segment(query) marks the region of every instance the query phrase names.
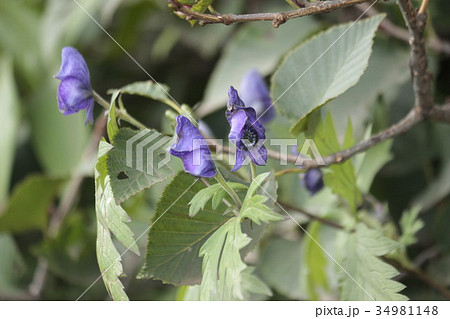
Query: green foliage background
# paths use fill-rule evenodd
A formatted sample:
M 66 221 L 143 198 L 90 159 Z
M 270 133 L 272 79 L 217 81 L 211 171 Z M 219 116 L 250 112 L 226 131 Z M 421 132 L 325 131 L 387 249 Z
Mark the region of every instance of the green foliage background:
M 97 227 L 95 205 L 104 205 L 101 198 L 95 198 L 94 167 L 97 153 L 88 161 L 84 160 L 93 128 L 84 124 L 84 113 L 64 118 L 57 109 L 56 92 L 58 82 L 53 79 L 59 68 L 61 47 L 74 46 L 84 55 L 90 69 L 92 86 L 103 95 L 111 88 L 120 88 L 131 82 L 148 80 L 148 76 L 71 0 L 16 0 L 0 2 L 0 296 L 0 300 L 20 299 L 75 300 L 101 275 L 96 258 Z M 166 83 L 174 99 L 193 106 L 202 101 L 197 111 L 218 137 L 226 138 L 228 126 L 223 117 L 227 86 L 238 86 L 241 78 L 249 68 L 256 68 L 265 76 L 271 75 L 288 52 L 318 32 L 338 23 L 348 22 L 357 13 L 351 9 L 324 15 L 295 19 L 275 30 L 269 23 L 234 25 L 190 26 L 172 13 L 164 0 L 109 1 L 105 0 L 79 0 L 88 12 L 159 82 Z M 386 142 L 341 167 L 331 167 L 324 178 L 350 177 L 375 205 L 361 199 L 357 189 L 341 195 L 355 213 L 358 203 L 365 222 L 401 243 L 398 254 L 419 262 L 424 273 L 445 285 L 450 286 L 450 239 L 448 228 L 450 217 L 450 125 L 423 123 L 393 142 Z M 331 153 L 352 144 L 346 136 L 348 129 L 357 141 L 399 120 L 414 105 L 409 77 L 407 44 L 377 33 L 366 72 L 355 86 L 322 107 L 322 113 L 330 113 L 336 130 L 335 149 L 323 145 L 322 150 Z M 257 263 L 251 260 L 243 276 L 261 278 L 264 282 L 251 281 L 266 295 L 247 294 L 252 299 L 292 300 L 335 298 L 342 278 L 332 277 L 334 265 L 291 220 L 270 225 L 256 249 Z M 130 300 L 161 300 L 188 299 L 206 290 L 167 285 L 157 280 L 135 279 L 145 262 L 145 257 L 126 252 L 121 259 L 125 276 L 121 281 Z M 346 217 L 331 190 L 339 194 L 339 184 L 312 197 L 298 184 L 298 175 L 287 175 L 278 179 L 278 196 L 283 202 L 311 211 L 316 215 L 345 223 Z M 369 259 L 387 253 L 392 241 L 378 233 L 371 237 L 359 225 L 355 234 L 340 236 L 337 230 L 294 214 L 295 219 L 318 238 L 327 250 L 340 252 L 350 243 L 370 255 L 364 248 L 374 237 L 378 240 Z M 157 203 L 164 188 L 173 179 L 168 179 L 124 201 L 122 205 L 132 220 L 127 224 L 138 240 L 135 252 L 146 252 L 147 236 L 140 236 L 159 213 Z M 124 95 L 123 100 L 129 113 L 148 126 L 164 133 L 172 133 L 172 129 L 164 114 L 166 107 L 160 102 L 133 95 Z M 435 80 L 434 90 L 438 104 L 448 98 L 450 91 L 450 57 L 430 52 L 430 60 Z M 215 8 L 222 12 L 275 11 L 290 8 L 284 1 L 216 1 Z M 426 35 L 438 34 L 442 39 L 450 40 L 449 3 L 444 0 L 430 2 L 430 24 Z M 56 236 L 49 222 L 74 177 L 80 179 L 81 191 L 73 196 L 74 202 Z M 401 292 L 413 300 L 443 299 L 442 295 L 412 276 L 398 278 L 407 288 Z M 277 119 L 268 126 L 268 137 L 288 137 L 291 124 L 278 113 Z M 104 300 L 109 298 L 101 279 L 83 295 L 83 299 Z M 394 22 L 403 26 L 401 17 L 395 5 L 383 4 L 378 7 Z M 38 264 L 48 266 L 44 285 L 34 293 Z M 115 249 L 120 255 L 125 249 L 114 236 L 103 244 L 104 249 Z M 348 269 L 360 269 L 355 256 L 343 256 Z M 112 180 L 110 185 L 100 185 L 104 192 L 114 192 L 119 180 Z M 127 222 L 126 215 L 118 207 L 117 222 Z M 391 217 L 393 222 L 380 226 L 379 216 Z M 253 238 L 250 231 L 238 234 L 244 248 L 246 234 Z M 317 129 L 313 138 L 328 136 L 326 131 Z M 414 207 L 421 207 L 420 215 L 423 225 L 417 219 Z M 352 287 L 342 284 L 350 299 Z M 373 274 L 384 268 L 374 263 Z M 194 283 L 198 283 L 199 269 L 195 269 Z M 276 163 L 269 162 L 269 168 L 279 170 Z M 103 111 L 96 107 L 95 116 L 102 116 Z M 272 90 L 276 90 L 277 77 L 274 75 Z M 321 83 L 309 83 L 312 91 Z M 118 131 L 119 139 L 130 132 Z M 399 286 L 394 286 L 392 295 L 399 291 Z M 389 268 L 392 277 L 398 273 Z M 119 274 L 122 269 L 111 269 Z

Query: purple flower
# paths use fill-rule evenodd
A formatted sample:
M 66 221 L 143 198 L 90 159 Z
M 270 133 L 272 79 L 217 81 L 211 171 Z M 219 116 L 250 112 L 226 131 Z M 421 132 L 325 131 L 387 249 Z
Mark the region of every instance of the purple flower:
M 187 173 L 197 177 L 214 177 L 217 172 L 207 143 L 199 131 L 189 120 L 189 119 L 183 116 L 177 116 L 176 120 L 177 122 L 176 128 L 177 140 L 175 144 L 171 148 L 169 152 L 174 156 L 179 157 L 182 161 L 184 169 Z
M 299 175 L 301 179 L 301 185 L 306 188 L 309 192 L 311 196 L 315 194 L 321 190 L 324 186 L 323 175 L 322 171 L 318 168 L 313 168 L 304 173 Z M 294 155 L 301 156 L 303 156 L 298 153 L 296 146 L 292 146 L 291 150 Z M 301 165 L 298 167 L 301 168 Z
M 59 71 L 55 78 L 61 80 L 60 84 L 59 84 L 57 96 L 59 109 L 63 115 L 68 115 L 76 113 L 82 110 L 86 110 L 86 119 L 85 124 L 88 122 L 93 123 L 93 112 L 94 102 L 93 93 L 90 82 L 90 74 L 86 63 L 83 57 L 75 48 L 69 47 L 65 47 L 62 51 L 62 63 Z
M 228 108 L 226 114 L 227 119 L 231 127 L 229 135 L 229 140 L 236 145 L 236 161 L 232 170 L 235 171 L 241 167 L 247 155 L 251 161 L 257 165 L 266 165 L 267 157 L 267 151 L 263 144 L 265 140 L 265 129 L 257 120 L 256 113 L 254 109 L 250 107 L 246 107 L 240 98 L 237 91 L 231 86 L 228 92 L 229 97 L 228 104 Z
M 324 187 L 323 176 L 322 171 L 318 168 L 312 168 L 305 173 L 302 182 L 303 186 L 308 190 L 311 196 L 318 192 L 319 191 Z
M 272 104 L 272 101 L 269 94 L 269 90 L 264 80 L 256 69 L 252 69 L 244 76 L 241 82 L 240 90 L 242 99 L 247 106 L 255 109 L 259 122 L 264 124 L 270 122 L 274 118 L 275 114 L 275 109 Z

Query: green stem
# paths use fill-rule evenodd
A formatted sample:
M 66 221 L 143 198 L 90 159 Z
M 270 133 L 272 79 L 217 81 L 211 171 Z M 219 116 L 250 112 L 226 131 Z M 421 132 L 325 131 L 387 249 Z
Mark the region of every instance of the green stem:
M 140 129 L 145 129 L 148 127 L 147 126 L 137 120 L 126 112 L 126 110 L 122 110 L 116 107 L 115 111 L 116 115 L 123 120 L 131 124 Z M 101 106 L 105 109 L 108 110 L 110 109 L 110 103 L 109 103 L 104 99 L 98 93 L 94 91 L 93 93 L 94 97 L 94 100 Z
M 216 180 L 231 197 L 235 203 L 239 210 L 242 206 L 242 203 L 235 191 L 230 187 L 226 181 L 223 176 L 217 168 L 217 174 L 215 178 Z
M 256 177 L 257 176 L 256 169 L 256 165 L 252 162 L 250 162 L 250 166 L 251 176 L 252 182 Z

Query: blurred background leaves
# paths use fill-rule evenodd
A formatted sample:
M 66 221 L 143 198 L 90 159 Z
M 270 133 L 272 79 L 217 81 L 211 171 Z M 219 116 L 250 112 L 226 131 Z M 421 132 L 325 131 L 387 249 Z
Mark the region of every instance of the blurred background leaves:
M 57 235 L 49 236 L 48 223 L 60 203 L 68 182 L 80 172 L 80 163 L 92 132 L 92 126 L 84 126 L 84 113 L 64 118 L 58 111 L 56 99 L 57 82 L 52 78 L 59 70 L 61 47 L 73 45 L 84 55 L 90 69 L 94 89 L 104 96 L 109 88 L 118 88 L 132 82 L 148 80 L 147 75 L 71 0 L 0 0 L 0 137 L 0 299 L 76 299 L 99 274 L 95 253 L 95 230 L 93 162 L 82 169 L 83 174 L 89 171 Z M 226 99 L 226 88 L 230 85 L 239 86 L 240 78 L 254 66 L 265 76 L 270 75 L 287 52 L 313 34 L 335 23 L 350 21 L 359 12 L 351 8 L 320 16 L 297 19 L 275 29 L 268 22 L 227 26 L 217 25 L 191 27 L 170 12 L 165 0 L 79 0 L 80 4 L 158 81 L 168 84 L 175 99 L 193 106 L 200 102 L 198 110 L 218 138 L 226 136 L 227 126 L 223 124 L 223 109 Z M 450 126 L 424 123 L 394 141 L 391 149 L 392 160 L 382 168 L 367 191 L 385 208 L 397 223 L 405 210 L 416 204 L 423 207 L 422 216 L 426 226 L 418 233 L 418 242 L 408 249 L 410 256 L 432 276 L 448 284 L 449 273 L 450 239 L 448 234 L 450 178 Z M 382 34 L 377 36 L 367 71 L 356 86 L 323 107 L 324 113 L 331 111 L 340 142 L 344 136 L 348 117 L 352 120 L 355 138 L 362 139 L 370 122 L 371 131 L 376 132 L 401 118 L 413 104 L 407 65 L 407 44 Z M 312 278 L 322 289 L 311 290 L 311 286 L 291 284 L 307 277 L 308 256 L 318 252 L 304 250 L 308 245 L 298 227 L 291 222 L 284 222 L 275 228 L 256 251 L 261 261 L 255 270 L 275 292 L 274 299 L 336 298 L 337 280 L 324 265 Z M 127 252 L 123 257 L 124 272 L 128 275 L 122 281 L 131 300 L 176 299 L 176 288 L 155 281 L 135 279 L 144 260 Z M 338 216 L 329 189 L 313 197 L 299 186 L 297 174 L 279 178 L 279 195 L 283 201 L 305 208 L 320 216 Z M 143 233 L 155 211 L 156 203 L 167 181 L 125 201 L 124 208 L 132 219 L 130 227 L 135 234 Z M 151 128 L 170 130 L 163 119 L 165 109 L 160 103 L 137 96 L 123 96 L 129 112 Z M 289 6 L 283 1 L 234 1 L 216 0 L 213 7 L 220 12 L 250 12 L 288 10 Z M 450 96 L 450 56 L 429 51 L 435 77 L 435 94 L 439 103 Z M 449 1 L 437 0 L 430 3 L 430 24 L 426 35 L 437 35 L 450 41 L 450 22 L 446 14 Z M 404 293 L 412 299 L 436 299 L 443 298 L 417 280 L 407 277 L 402 281 L 407 287 Z M 288 137 L 289 123 L 281 116 L 268 127 L 268 137 Z M 377 7 L 401 27 L 403 23 L 395 5 L 382 4 Z M 102 284 L 95 284 L 83 298 L 102 300 L 109 297 Z M 39 279 L 38 264 L 46 265 L 45 282 L 36 294 L 28 288 Z M 323 226 L 318 230 L 325 246 L 336 247 L 327 233 L 336 231 Z M 141 252 L 147 240 L 144 235 L 138 242 Z M 321 283 L 324 272 L 328 275 L 328 286 Z M 388 147 L 381 154 L 390 159 Z M 309 220 L 295 215 L 304 224 Z M 102 116 L 99 107 L 94 115 Z M 281 265 L 280 260 L 293 261 Z

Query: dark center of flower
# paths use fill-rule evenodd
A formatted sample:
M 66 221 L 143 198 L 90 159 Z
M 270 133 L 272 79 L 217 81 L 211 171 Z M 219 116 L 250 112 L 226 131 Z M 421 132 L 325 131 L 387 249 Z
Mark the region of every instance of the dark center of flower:
M 252 144 L 251 145 L 251 146 L 255 146 L 258 142 L 259 141 L 259 137 L 257 131 L 252 126 L 248 126 L 246 125 L 243 130 L 242 140 L 244 144 L 244 147 L 247 148 L 245 144 L 248 143 Z

